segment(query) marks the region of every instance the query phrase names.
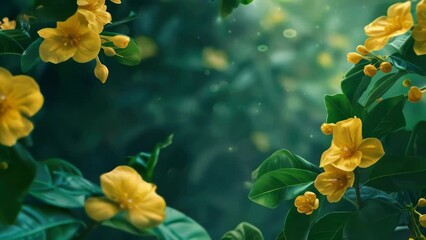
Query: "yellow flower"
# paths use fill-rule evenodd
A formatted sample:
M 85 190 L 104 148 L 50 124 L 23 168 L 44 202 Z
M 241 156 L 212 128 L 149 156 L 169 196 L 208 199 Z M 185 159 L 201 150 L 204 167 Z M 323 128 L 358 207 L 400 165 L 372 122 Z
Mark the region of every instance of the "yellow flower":
M 408 94 L 408 100 L 413 103 L 417 103 L 418 102 L 422 99 L 423 93 L 424 91 L 419 88 L 415 86 L 412 86 L 409 91 Z
M 327 135 L 331 135 L 333 132 L 335 124 L 333 123 L 323 123 L 321 126 L 321 130 L 323 134 Z
M 406 1 L 406 2 L 394 4 L 388 8 L 387 16 L 382 16 L 376 19 L 364 28 L 366 35 L 370 37 L 365 41 L 364 44 L 368 51 L 380 50 L 386 45 L 391 38 L 405 33 L 410 30 L 413 25 L 413 19 L 410 11 L 411 7 L 411 1 Z
M 16 27 L 16 21 L 12 20 L 14 21 L 9 21 L 9 18 L 6 17 L 2 19 L 3 22 L 0 21 L 0 28 L 3 30 L 14 30 Z
M 377 72 L 377 70 L 375 66 L 371 64 L 367 64 L 369 65 L 365 65 L 363 70 L 365 75 L 371 77 L 373 77 Z
M 98 57 L 96 59 L 96 65 L 94 71 L 95 77 L 99 79 L 102 83 L 105 83 L 107 79 L 109 74 L 109 70 L 108 69 L 105 65 L 101 63 Z
M 88 199 L 85 204 L 85 209 L 88 216 L 97 221 L 104 221 L 113 217 L 121 211 L 124 211 L 125 217 L 131 224 L 140 229 L 153 227 L 160 224 L 164 221 L 166 204 L 163 198 L 157 194 L 155 185 L 145 182 L 137 172 L 133 168 L 126 166 L 119 166 L 110 172 L 104 174 L 100 176 L 102 190 L 106 197 L 93 197 Z
M 297 196 L 294 202 L 295 207 L 296 207 L 298 212 L 300 213 L 304 213 L 307 215 L 308 215 L 312 214 L 314 210 L 316 210 L 319 206 L 319 201 L 317 198 L 315 193 L 308 191 L 307 190 L 304 194 L 304 195 Z
M 9 71 L 3 68 L 0 68 L 0 144 L 8 146 L 12 146 L 16 143 L 17 139 L 27 136 L 33 129 L 33 124 L 26 118 L 32 116 L 38 112 L 42 106 L 44 100 L 38 85 L 34 79 L 28 76 L 22 75 L 13 76 Z
M 44 40 L 41 44 L 39 50 L 40 58 L 45 62 L 60 63 L 72 58 L 77 62 L 84 63 L 95 59 L 100 50 L 101 42 L 99 35 L 89 29 L 86 25 L 85 19 L 82 15 L 77 13 L 69 18 L 64 22 L 57 22 L 57 28 L 45 28 L 38 31 L 38 33 Z
M 366 168 L 377 162 L 384 154 L 383 146 L 377 138 L 370 138 L 362 139 L 362 121 L 358 118 L 350 118 L 346 120 L 337 122 L 333 131 L 333 139 L 330 148 L 322 154 L 320 162 L 320 167 L 323 167 L 331 163 L 335 167 L 345 171 L 352 171 L 357 167 Z
M 363 56 L 358 53 L 354 52 L 349 52 L 347 55 L 347 61 L 350 63 L 355 64 L 359 63 L 362 58 L 363 60 Z
M 101 33 L 103 31 L 104 25 L 110 23 L 112 19 L 111 14 L 107 11 L 107 7 L 105 4 L 105 0 L 77 0 L 78 7 L 77 12 L 83 15 L 87 19 L 89 29 L 97 33 Z
M 331 165 L 325 165 L 324 168 L 325 172 L 318 175 L 314 183 L 315 188 L 322 194 L 327 196 L 327 200 L 330 202 L 338 202 L 343 196 L 348 188 L 353 186 L 354 181 L 355 177 L 353 172 L 349 171 L 344 171 L 334 167 Z
M 421 55 L 426 54 L 426 1 L 424 0 L 423 0 L 418 3 L 416 7 L 417 23 L 413 30 L 412 35 L 415 41 L 413 49 L 414 51 L 417 55 Z

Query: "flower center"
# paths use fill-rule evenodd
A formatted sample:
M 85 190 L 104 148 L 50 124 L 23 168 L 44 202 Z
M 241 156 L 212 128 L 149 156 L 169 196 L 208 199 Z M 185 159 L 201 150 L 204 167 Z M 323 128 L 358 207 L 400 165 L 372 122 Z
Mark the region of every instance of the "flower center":
M 388 34 L 390 34 L 399 30 L 402 29 L 401 21 L 401 17 L 399 16 L 396 17 L 388 20 L 390 24 L 386 27 L 385 28 L 385 32 Z
M 345 187 L 347 183 L 347 179 L 345 178 L 332 178 L 334 179 L 330 179 L 331 183 L 334 188 L 341 189 Z
M 64 40 L 64 46 L 66 47 L 70 46 L 75 47 L 78 45 L 81 38 L 80 35 L 74 35 L 70 34 L 66 36 L 65 35 L 63 42 Z
M 122 197 L 118 202 L 119 202 L 119 207 L 123 209 L 128 210 L 132 208 L 133 208 L 133 206 L 134 200 L 130 197 L 128 193 L 124 193 Z
M 341 158 L 347 158 L 351 157 L 354 152 L 354 146 L 350 145 L 347 145 L 341 148 L 340 149 L 340 154 Z

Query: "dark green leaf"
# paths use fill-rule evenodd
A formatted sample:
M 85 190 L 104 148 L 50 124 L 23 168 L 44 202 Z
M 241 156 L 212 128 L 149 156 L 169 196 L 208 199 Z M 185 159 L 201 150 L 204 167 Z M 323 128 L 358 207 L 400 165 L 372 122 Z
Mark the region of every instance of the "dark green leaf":
M 376 200 L 368 200 L 363 202 L 362 208 L 351 216 L 346 223 L 343 230 L 343 239 L 360 240 L 390 239 L 393 235 L 394 231 L 398 224 L 401 211 L 392 205 L 385 202 L 380 201 Z
M 403 208 L 395 197 L 383 191 L 373 188 L 366 186 L 361 186 L 360 189 L 360 195 L 362 200 L 365 200 L 372 199 L 389 203 L 394 205 L 394 207 L 399 208 Z M 355 202 L 357 201 L 356 198 L 356 192 L 354 188 L 351 188 L 346 192 L 344 197 L 350 199 Z
M 31 195 L 51 205 L 69 208 L 76 208 L 84 206 L 85 196 L 100 193 L 99 187 L 91 183 L 82 176 L 79 170 L 68 162 L 58 159 L 50 159 L 38 164 L 36 177 L 29 191 Z
M 240 3 L 240 0 L 220 0 L 220 13 L 222 17 L 226 17 L 227 16 L 232 12 L 234 8 L 237 8 Z
M 254 1 L 252 0 L 240 0 L 240 3 L 246 5 L 251 3 L 252 2 Z
M 335 123 L 339 121 L 354 117 L 354 111 L 351 104 L 348 99 L 344 94 L 337 94 L 333 95 L 326 95 L 324 99 L 325 99 L 325 103 L 327 111 L 327 123 Z
M 426 174 L 426 159 L 417 157 L 406 157 L 404 156 L 398 157 L 386 155 L 375 164 L 367 182 L 364 184 L 388 192 L 395 192 L 411 190 L 420 190 L 426 188 L 426 181 L 424 181 Z
M 383 96 L 402 76 L 406 74 L 406 72 L 402 71 L 397 72 L 399 73 L 394 73 L 388 74 L 381 78 L 377 80 L 374 84 L 367 97 L 366 104 L 365 102 L 365 107 L 369 106 L 373 103 L 379 98 Z
M 254 180 L 258 178 L 271 171 L 283 168 L 294 168 L 303 169 L 318 173 L 320 172 L 319 168 L 308 161 L 296 155 L 294 155 L 287 150 L 283 149 L 275 152 L 269 157 L 265 160 L 262 163 L 254 172 L 256 172 Z
M 307 239 L 308 235 L 311 225 L 317 217 L 319 211 L 314 211 L 311 215 L 307 215 L 302 213 L 297 212 L 297 210 L 293 205 L 288 212 L 286 218 L 284 226 L 283 234 L 277 237 L 278 240 L 281 236 L 281 239 L 286 240 Z
M 405 105 L 406 99 L 404 95 L 400 95 L 395 97 L 389 98 L 382 101 L 370 111 L 366 119 L 363 124 L 363 137 L 374 137 L 381 138 L 387 134 L 399 129 L 405 126 L 406 122 L 403 113 L 403 109 Z
M 204 228 L 197 223 L 192 219 L 180 212 L 172 208 L 168 207 L 166 209 L 166 218 L 164 222 L 160 225 L 155 228 L 151 229 L 150 232 L 157 236 L 158 240 L 185 240 L 190 239 L 209 240 L 211 239 L 209 235 Z
M 421 121 L 416 124 L 416 125 L 413 130 L 407 147 L 406 154 L 408 156 L 414 156 L 425 157 L 426 159 L 426 147 L 425 149 L 426 143 L 426 121 Z
M 34 0 L 34 12 L 36 16 L 39 20 L 62 21 L 64 21 L 75 13 L 77 9 L 77 2 L 74 0 Z
M 317 173 L 302 169 L 288 168 L 282 168 L 266 173 L 256 180 L 249 194 L 249 199 L 263 206 L 270 208 L 275 208 L 283 200 L 293 199 L 311 187 L 318 173 Z
M 389 57 L 392 59 L 393 64 L 397 69 L 408 72 L 409 73 L 416 73 L 421 75 L 424 76 L 426 75 L 426 72 L 414 63 L 411 62 L 403 58 L 405 57 L 399 54 L 396 54 Z
M 420 75 L 425 76 L 426 72 L 423 70 L 426 69 L 426 55 L 422 55 L 418 56 L 414 51 L 413 48 L 414 44 L 414 40 L 411 36 L 410 39 L 409 37 L 401 48 L 401 52 L 399 55 L 398 53 L 391 56 L 390 57 L 393 61 L 394 65 L 399 69 L 409 72 L 420 74 Z
M 344 76 L 344 78 L 347 78 L 354 74 L 360 72 L 358 71 L 363 70 L 364 66 L 370 63 L 369 61 L 362 59 L 362 60 L 351 68 Z
M 39 47 L 43 40 L 42 38 L 38 38 L 38 39 L 28 46 L 23 53 L 21 59 L 21 68 L 23 72 L 27 72 L 37 65 L 41 60 L 39 54 Z
M 103 44 L 103 46 L 111 47 L 115 49 L 116 54 L 114 58 L 118 63 L 129 66 L 134 66 L 138 65 L 141 61 L 141 53 L 139 48 L 135 40 L 131 38 L 126 48 L 119 48 L 114 46 L 112 42 L 108 42 Z M 102 35 L 109 36 L 110 36 L 123 35 L 119 33 L 106 32 L 102 32 Z
M 246 222 L 242 222 L 233 230 L 226 233 L 222 236 L 221 240 L 262 240 L 264 239 L 262 234 L 260 230 L 251 224 Z
M 69 239 L 75 235 L 75 233 L 85 224 L 74 218 L 67 212 L 65 210 L 53 208 L 40 208 L 24 206 L 21 213 L 19 215 L 15 224 L 8 226 L 0 226 L 0 239 L 5 240 L 39 240 L 62 239 Z
M 345 211 L 343 212 L 332 212 L 326 215 L 317 221 L 313 226 L 309 233 L 308 240 L 343 240 L 343 228 L 346 222 L 352 214 L 352 212 Z
M 347 97 L 352 104 L 353 105 L 357 104 L 359 99 L 367 88 L 371 81 L 371 77 L 366 76 L 364 73 L 363 69 L 360 70 L 348 76 L 342 81 L 341 86 L 343 92 Z
M 4 32 L 6 32 L 10 30 L 2 31 L 0 29 L 0 54 L 21 54 L 24 50 L 20 43 L 14 39 Z
M 34 160 L 26 150 L 17 143 L 13 148 L 9 148 L 0 146 L 0 162 L 7 162 L 8 168 L 0 171 L 0 223 L 10 224 L 14 223 L 23 203 L 23 199 L 30 185 L 34 178 L 36 165 Z

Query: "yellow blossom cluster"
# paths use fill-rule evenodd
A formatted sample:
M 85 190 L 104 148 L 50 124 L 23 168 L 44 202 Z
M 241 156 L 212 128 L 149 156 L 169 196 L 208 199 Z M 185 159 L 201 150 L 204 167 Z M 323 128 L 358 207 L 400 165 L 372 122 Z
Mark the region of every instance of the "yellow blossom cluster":
M 155 192 L 156 186 L 150 183 L 145 182 L 139 174 L 132 168 L 128 166 L 119 166 L 110 172 L 104 174 L 100 176 L 102 190 L 106 197 L 92 197 L 88 199 L 85 204 L 85 210 L 89 217 L 99 222 L 109 220 L 119 213 L 123 213 L 125 218 L 133 225 L 140 229 L 155 227 L 163 222 L 165 218 L 165 212 L 166 204 L 163 198 Z
M 101 44 L 112 42 L 115 47 L 120 48 L 126 48 L 130 40 L 129 36 L 120 35 L 112 36 L 105 36 L 100 34 L 103 30 L 105 25 L 110 23 L 112 19 L 111 14 L 107 11 L 107 7 L 104 0 L 77 0 L 78 7 L 76 13 L 63 22 L 57 22 L 56 28 L 45 28 L 38 31 L 38 33 L 44 40 L 41 44 L 39 50 L 40 58 L 45 62 L 50 62 L 55 64 L 66 61 L 71 58 L 78 63 L 85 63 L 94 60 L 96 61 L 94 72 L 96 77 L 104 84 L 108 77 L 108 68 L 100 62 L 98 55 L 102 47 L 107 56 L 112 56 L 116 55 L 114 49 L 110 47 L 105 47 Z M 113 2 L 119 4 L 121 1 L 114 0 Z
M 16 21 L 12 20 L 11 22 L 8 17 L 4 17 L 0 22 L 0 26 L 1 30 L 14 30 L 16 27 Z
M 294 204 L 297 209 L 298 212 L 301 213 L 308 215 L 312 214 L 314 210 L 316 210 L 319 206 L 319 201 L 317 198 L 315 193 L 308 191 L 307 190 L 304 194 L 304 195 L 299 196 L 295 199 Z
M 330 125 L 324 125 L 321 127 L 322 131 L 327 133 L 332 132 L 333 139 L 330 147 L 322 154 L 320 162 L 320 167 L 324 168 L 324 172 L 318 175 L 314 183 L 315 187 L 321 194 L 326 195 L 329 202 L 338 202 L 343 196 L 348 188 L 353 186 L 355 178 L 354 170 L 358 167 L 362 168 L 366 168 L 371 166 L 379 160 L 384 154 L 384 150 L 380 141 L 376 138 L 367 138 L 363 139 L 362 134 L 362 121 L 358 118 L 350 118 Z

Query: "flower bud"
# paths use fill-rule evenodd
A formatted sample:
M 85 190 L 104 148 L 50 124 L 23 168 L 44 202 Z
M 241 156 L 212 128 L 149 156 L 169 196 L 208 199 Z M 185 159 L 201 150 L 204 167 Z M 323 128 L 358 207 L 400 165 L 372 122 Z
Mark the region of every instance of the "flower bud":
M 366 76 L 373 77 L 377 72 L 377 70 L 375 66 L 371 64 L 367 64 L 369 65 L 364 66 L 364 73 Z
M 0 170 L 7 170 L 9 166 L 7 162 L 6 161 L 2 161 L 1 163 L 0 161 Z
M 103 50 L 105 55 L 109 57 L 112 57 L 116 55 L 116 54 L 115 50 L 111 47 L 102 47 Z
M 371 54 L 370 53 L 365 46 L 361 45 L 358 45 L 356 49 L 357 52 L 364 56 L 367 55 Z
M 316 210 L 319 206 L 319 201 L 317 198 L 315 193 L 308 191 L 307 190 L 304 194 L 299 196 L 295 199 L 294 204 L 297 209 L 298 212 L 301 213 L 308 215 L 312 214 L 314 210 Z
M 16 27 L 16 21 L 12 20 L 11 22 L 8 17 L 6 17 L 2 19 L 3 23 L 2 24 L 0 20 L 0 28 L 3 30 L 14 30 Z
M 121 4 L 121 0 L 112 0 L 110 1 L 116 4 Z
M 408 100 L 411 102 L 415 103 L 419 102 L 422 98 L 423 92 L 418 87 L 414 86 L 412 86 L 409 91 L 408 94 Z
M 112 43 L 113 41 L 114 46 L 118 47 L 119 48 L 125 48 L 127 47 L 129 42 L 130 42 L 130 38 L 128 36 L 122 35 L 117 35 L 111 38 Z
M 333 132 L 333 131 L 335 124 L 333 123 L 323 123 L 321 126 L 321 130 L 323 134 L 327 135 L 331 135 Z
M 361 60 L 362 59 L 363 59 L 362 55 L 359 54 L 355 52 L 349 52 L 347 55 L 347 60 L 349 63 L 356 64 L 360 62 Z
M 94 71 L 95 77 L 101 81 L 103 83 L 105 83 L 108 77 L 109 72 L 107 67 L 100 62 L 98 57 L 97 59 L 96 57 L 96 65 Z
M 410 87 L 411 85 L 411 80 L 407 79 L 405 79 L 402 83 L 404 87 Z
M 382 62 L 380 65 L 380 70 L 384 73 L 388 73 L 392 71 L 392 64 L 389 62 Z
M 426 199 L 424 198 L 420 198 L 418 201 L 418 202 L 417 206 L 420 207 L 426 207 Z
M 420 215 L 419 220 L 420 225 L 425 228 L 426 228 L 426 214 L 422 214 L 424 215 Z

